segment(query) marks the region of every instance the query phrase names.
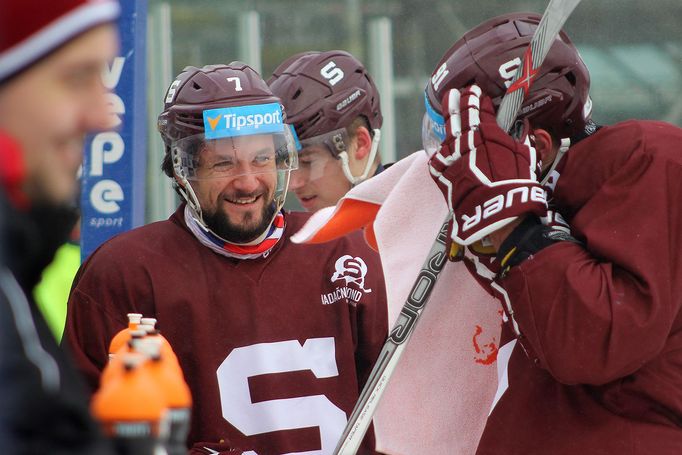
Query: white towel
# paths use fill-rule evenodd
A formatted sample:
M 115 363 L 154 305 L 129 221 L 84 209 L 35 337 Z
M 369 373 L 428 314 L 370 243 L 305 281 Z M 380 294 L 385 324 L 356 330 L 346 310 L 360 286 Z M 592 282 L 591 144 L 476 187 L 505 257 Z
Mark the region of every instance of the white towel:
M 392 455 L 435 454 L 474 454 L 496 390 L 497 378 L 495 358 L 499 341 L 501 318 L 499 303 L 486 293 L 470 275 L 462 263 L 448 263 L 443 270 L 411 338 L 385 391 L 374 418 L 377 450 Z M 366 238 L 380 253 L 387 287 L 389 320 L 394 323 L 447 214 L 447 207 L 440 192 L 429 176 L 426 152 L 419 151 L 394 164 L 385 171 L 351 190 L 337 205 L 317 212 L 291 240 L 315 243 L 328 240 L 364 226 Z

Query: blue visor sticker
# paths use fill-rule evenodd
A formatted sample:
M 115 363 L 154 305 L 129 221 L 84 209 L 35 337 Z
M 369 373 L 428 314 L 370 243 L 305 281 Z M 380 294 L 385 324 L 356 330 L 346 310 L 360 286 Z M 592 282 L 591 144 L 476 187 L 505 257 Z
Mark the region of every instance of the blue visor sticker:
M 445 139 L 445 131 L 444 118 L 434 110 L 429 101 L 425 92 L 424 97 L 426 111 L 429 117 L 432 121 L 432 130 L 437 137 L 442 141 Z
M 271 103 L 267 104 L 253 105 L 205 110 L 203 114 L 205 139 L 215 139 L 247 135 L 280 133 L 285 130 L 282 120 L 282 111 L 279 103 Z

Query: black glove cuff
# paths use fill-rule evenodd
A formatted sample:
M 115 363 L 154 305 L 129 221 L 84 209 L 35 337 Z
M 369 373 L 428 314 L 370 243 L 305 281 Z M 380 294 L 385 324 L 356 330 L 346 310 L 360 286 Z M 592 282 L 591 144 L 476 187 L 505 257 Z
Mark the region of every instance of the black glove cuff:
M 510 268 L 519 264 L 537 252 L 559 241 L 568 241 L 579 243 L 575 238 L 565 231 L 556 229 L 543 225 L 537 217 L 529 215 L 519 224 L 505 240 L 502 244 L 497 254 L 497 260 L 500 262 L 501 270 L 498 276 L 503 277 L 507 273 Z

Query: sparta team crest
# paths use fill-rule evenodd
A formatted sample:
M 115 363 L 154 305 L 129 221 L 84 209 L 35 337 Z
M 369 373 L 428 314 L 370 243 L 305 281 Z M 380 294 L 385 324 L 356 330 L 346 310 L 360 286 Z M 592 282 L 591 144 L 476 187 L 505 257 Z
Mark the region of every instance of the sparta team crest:
M 350 304 L 355 305 L 358 303 L 364 294 L 373 292 L 365 287 L 365 279 L 368 270 L 366 264 L 362 258 L 349 255 L 344 255 L 335 260 L 335 270 L 331 277 L 330 282 L 342 284 L 344 286 L 337 287 L 331 292 L 321 295 L 321 300 L 324 305 L 328 305 L 345 298 Z

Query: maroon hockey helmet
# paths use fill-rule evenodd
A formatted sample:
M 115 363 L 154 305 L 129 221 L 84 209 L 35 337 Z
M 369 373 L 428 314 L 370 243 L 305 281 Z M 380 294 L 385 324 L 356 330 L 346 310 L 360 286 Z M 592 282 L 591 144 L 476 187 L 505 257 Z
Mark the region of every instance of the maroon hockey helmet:
M 305 139 L 348 126 L 359 116 L 365 116 L 371 130 L 380 129 L 383 120 L 380 108 L 379 93 L 372 79 L 361 62 L 347 52 L 339 50 L 322 52 L 306 52 L 295 55 L 286 60 L 276 68 L 268 82 L 274 94 L 280 97 L 288 114 L 288 120 L 294 127 L 300 139 Z
M 494 106 L 498 107 L 505 92 L 539 23 L 541 16 L 534 13 L 513 13 L 493 18 L 470 30 L 449 49 L 438 63 L 425 90 L 425 100 L 427 113 L 423 130 L 423 138 L 426 149 L 430 130 L 439 129 L 426 127 L 428 116 L 433 120 L 440 118 L 442 125 L 441 100 L 447 90 L 455 88 L 460 89 L 475 83 L 480 86 L 483 92 L 492 98 Z M 591 102 L 589 95 L 590 78 L 588 70 L 569 37 L 562 31 L 555 41 L 539 70 L 518 114 L 519 119 L 528 118 L 535 127 L 547 129 L 559 139 L 573 137 L 583 132 L 590 122 Z M 430 142 L 441 139 L 442 130 L 433 132 Z
M 316 145 L 324 145 L 334 157 L 341 160 L 342 169 L 346 177 L 353 186 L 368 178 L 370 170 L 377 154 L 383 117 L 381 113 L 379 93 L 372 79 L 361 62 L 347 52 L 340 50 L 322 52 L 311 51 L 294 55 L 283 62 L 276 68 L 268 82 L 274 94 L 281 98 L 288 115 L 288 121 L 294 128 L 304 148 Z M 350 144 L 348 127 L 359 117 L 366 119 L 372 139 L 371 149 L 362 175 L 353 175 L 350 169 L 348 151 Z
M 191 182 L 208 179 L 234 177 L 246 174 L 265 173 L 276 173 L 277 179 L 274 197 L 275 212 L 281 208 L 285 200 L 290 171 L 297 167 L 297 145 L 290 126 L 285 123 L 285 115 L 280 101 L 257 72 L 243 62 L 233 62 L 227 65 L 211 65 L 200 68 L 186 67 L 171 84 L 166 94 L 164 110 L 158 117 L 158 128 L 166 147 L 162 169 L 169 176 L 178 180 L 177 190 L 186 201 L 200 223 L 204 224 L 200 205 Z M 230 158 L 209 167 L 200 164 L 200 152 L 211 150 Z M 269 146 L 255 153 L 247 144 L 262 139 L 266 136 L 271 136 L 272 151 Z M 246 160 L 251 164 L 246 167 L 237 164 Z

